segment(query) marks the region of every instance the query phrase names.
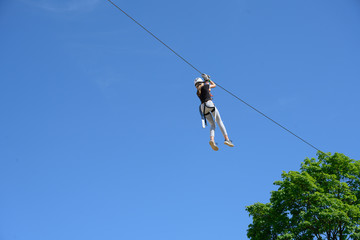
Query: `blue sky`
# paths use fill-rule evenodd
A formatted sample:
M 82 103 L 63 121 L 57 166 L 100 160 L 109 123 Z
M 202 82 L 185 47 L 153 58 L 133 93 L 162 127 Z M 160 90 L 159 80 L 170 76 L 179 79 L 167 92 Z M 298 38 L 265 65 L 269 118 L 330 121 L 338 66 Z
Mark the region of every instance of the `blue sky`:
M 53 240 L 102 239 L 151 240 L 246 239 L 246 229 L 251 220 L 244 208 L 256 202 L 268 202 L 271 191 L 276 189 L 272 183 L 280 179 L 281 171 L 298 170 L 303 158 L 317 156 L 315 151 L 220 89 L 213 89 L 214 99 L 236 148 L 225 147 L 219 128 L 215 133 L 220 150 L 214 153 L 208 144 L 209 128 L 202 130 L 193 80 L 198 74 L 104 0 L 3 0 L 0 4 L 0 107 L 1 111 L 0 158 L 0 240 Z M 360 2 L 355 0 L 286 1 L 248 0 L 210 1 L 200 0 L 164 1 L 114 1 L 202 71 L 206 72 L 217 82 L 325 152 L 341 152 L 354 159 L 360 159 L 359 147 L 360 29 Z

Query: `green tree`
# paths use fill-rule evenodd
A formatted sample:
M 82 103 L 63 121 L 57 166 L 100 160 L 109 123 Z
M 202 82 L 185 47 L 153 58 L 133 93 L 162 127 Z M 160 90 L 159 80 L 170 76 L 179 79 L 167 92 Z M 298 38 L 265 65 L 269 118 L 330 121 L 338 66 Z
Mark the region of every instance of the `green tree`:
M 278 190 L 271 193 L 270 203 L 265 204 L 261 203 L 256 203 L 246 208 L 253 221 L 249 226 L 247 236 L 252 240 L 311 240 L 315 239 L 322 240 L 356 240 L 360 239 L 360 161 L 353 160 L 343 154 L 336 153 L 330 156 L 320 152 L 318 154 L 318 160 L 306 158 L 301 165 L 300 171 L 282 172 L 282 181 L 277 181 L 273 184 L 278 186 Z

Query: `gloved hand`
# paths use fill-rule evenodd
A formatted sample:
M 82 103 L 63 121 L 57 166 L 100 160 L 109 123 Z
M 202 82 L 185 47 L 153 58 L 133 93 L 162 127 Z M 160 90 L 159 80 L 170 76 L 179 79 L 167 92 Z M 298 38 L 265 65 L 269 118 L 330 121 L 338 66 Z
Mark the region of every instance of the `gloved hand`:
M 204 80 L 206 81 L 210 81 L 210 76 L 204 73 L 201 75 Z

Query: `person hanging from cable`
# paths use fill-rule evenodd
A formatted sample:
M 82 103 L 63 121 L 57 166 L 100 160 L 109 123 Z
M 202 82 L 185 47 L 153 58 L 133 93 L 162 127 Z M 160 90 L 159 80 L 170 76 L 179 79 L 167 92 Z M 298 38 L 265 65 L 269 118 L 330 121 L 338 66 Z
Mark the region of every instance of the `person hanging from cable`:
M 224 144 L 231 147 L 235 147 L 229 138 L 225 127 L 222 121 L 220 114 L 218 110 L 215 106 L 212 100 L 211 89 L 216 87 L 216 84 L 210 80 L 210 76 L 206 74 L 201 74 L 202 78 L 196 78 L 194 82 L 197 92 L 196 92 L 201 102 L 199 109 L 201 115 L 203 128 L 205 128 L 207 121 L 210 123 L 210 141 L 209 143 L 213 150 L 218 151 L 218 147 L 215 142 L 215 120 L 218 125 L 225 139 Z

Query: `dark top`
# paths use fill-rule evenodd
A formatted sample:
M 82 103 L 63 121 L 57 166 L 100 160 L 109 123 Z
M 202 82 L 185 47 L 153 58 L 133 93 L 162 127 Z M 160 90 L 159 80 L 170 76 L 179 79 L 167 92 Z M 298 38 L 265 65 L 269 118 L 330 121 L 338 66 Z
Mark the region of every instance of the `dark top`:
M 204 103 L 208 101 L 208 100 L 212 100 L 210 92 L 210 85 L 206 84 L 202 87 L 201 88 L 201 93 L 199 97 L 202 104 L 203 103 Z

